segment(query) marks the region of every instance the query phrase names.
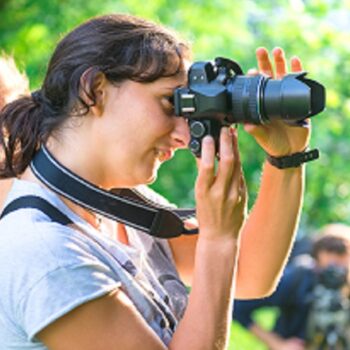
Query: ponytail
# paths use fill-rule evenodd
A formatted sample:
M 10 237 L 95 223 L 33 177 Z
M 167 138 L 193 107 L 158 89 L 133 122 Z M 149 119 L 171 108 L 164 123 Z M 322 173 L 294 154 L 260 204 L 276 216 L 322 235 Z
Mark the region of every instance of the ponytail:
M 41 129 L 43 114 L 38 93 L 37 92 L 30 96 L 22 97 L 6 105 L 0 112 L 0 178 L 16 177 L 22 173 L 29 164 L 42 140 L 44 135 Z

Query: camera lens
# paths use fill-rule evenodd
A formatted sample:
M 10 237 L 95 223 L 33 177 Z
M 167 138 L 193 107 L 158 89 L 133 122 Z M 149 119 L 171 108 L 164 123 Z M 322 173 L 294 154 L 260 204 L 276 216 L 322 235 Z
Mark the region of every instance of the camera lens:
M 253 77 L 243 76 L 234 76 L 231 81 L 227 83 L 227 89 L 231 97 L 231 104 L 232 112 L 228 117 L 230 122 L 244 122 L 256 124 L 263 124 L 274 119 L 281 119 L 287 121 L 299 121 L 316 114 L 324 110 L 325 92 L 324 87 L 320 84 L 312 80 L 305 78 L 306 73 L 300 73 L 298 74 L 289 74 L 280 80 L 272 79 L 259 75 Z

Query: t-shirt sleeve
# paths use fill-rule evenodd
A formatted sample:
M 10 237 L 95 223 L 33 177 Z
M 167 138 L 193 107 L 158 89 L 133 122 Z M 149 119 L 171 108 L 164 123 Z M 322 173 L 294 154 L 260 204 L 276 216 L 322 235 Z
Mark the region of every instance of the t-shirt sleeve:
M 56 320 L 74 309 L 80 305 L 102 296 L 120 287 L 121 283 L 117 274 L 106 262 L 99 257 L 97 252 L 80 237 L 66 234 L 57 234 L 58 238 L 46 239 L 52 233 L 46 231 L 45 242 L 31 247 L 30 258 L 30 266 L 22 266 L 21 274 L 25 277 L 21 281 L 20 296 L 16 311 L 18 321 L 30 340 L 34 338 L 37 333 Z
M 51 272 L 46 275 L 32 287 L 20 303 L 20 313 L 22 317 L 23 326 L 31 341 L 37 333 L 56 320 L 74 309 L 80 305 L 102 296 L 119 287 L 121 283 L 116 281 L 110 276 L 110 272 L 108 268 L 102 264 L 94 263 L 88 263 L 80 265 L 61 267 Z

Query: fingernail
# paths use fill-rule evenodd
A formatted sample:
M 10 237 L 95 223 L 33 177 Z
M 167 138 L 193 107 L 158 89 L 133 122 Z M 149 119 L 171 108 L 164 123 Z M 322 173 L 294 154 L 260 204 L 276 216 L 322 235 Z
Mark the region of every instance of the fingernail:
M 230 135 L 233 135 L 237 137 L 238 136 L 238 132 L 237 125 L 235 124 L 233 125 L 231 125 L 229 129 Z
M 258 47 L 256 50 L 256 54 L 260 55 L 261 54 L 265 54 L 267 53 L 267 49 L 264 47 Z
M 227 134 L 225 135 L 230 135 L 229 128 L 227 127 L 222 127 L 222 133 Z
M 207 135 L 202 139 L 202 143 L 208 144 L 212 143 L 213 139 L 211 135 Z

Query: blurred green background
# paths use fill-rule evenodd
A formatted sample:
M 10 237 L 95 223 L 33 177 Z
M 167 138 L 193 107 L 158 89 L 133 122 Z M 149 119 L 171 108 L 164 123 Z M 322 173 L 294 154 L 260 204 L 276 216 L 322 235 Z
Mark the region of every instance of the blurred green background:
M 0 0 L 0 50 L 13 55 L 19 67 L 29 75 L 32 90 L 38 88 L 43 77 L 50 54 L 62 35 L 84 20 L 92 16 L 113 12 L 126 12 L 161 22 L 175 29 L 193 44 L 194 59 L 211 59 L 217 56 L 225 56 L 237 60 L 245 70 L 256 66 L 255 49 L 261 45 L 271 50 L 277 46 L 284 47 L 287 57 L 299 56 L 310 76 L 322 82 L 327 87 L 327 110 L 313 120 L 313 134 L 310 146 L 320 148 L 321 159 L 307 165 L 307 180 L 300 234 L 309 234 L 326 223 L 338 221 L 350 224 L 350 81 L 350 0 L 267 0 L 261 1 L 239 0 L 150 0 L 142 2 L 138 0 Z M 194 206 L 193 189 L 196 173 L 194 160 L 188 151 L 179 151 L 173 161 L 165 164 L 161 170 L 159 178 L 153 187 L 179 206 Z M 240 149 L 250 197 L 249 206 L 253 204 L 259 184 L 262 162 L 265 156 L 251 137 L 241 130 L 239 137 Z M 234 324 L 232 349 L 264 349 Z M 269 323 L 270 312 L 263 322 Z

